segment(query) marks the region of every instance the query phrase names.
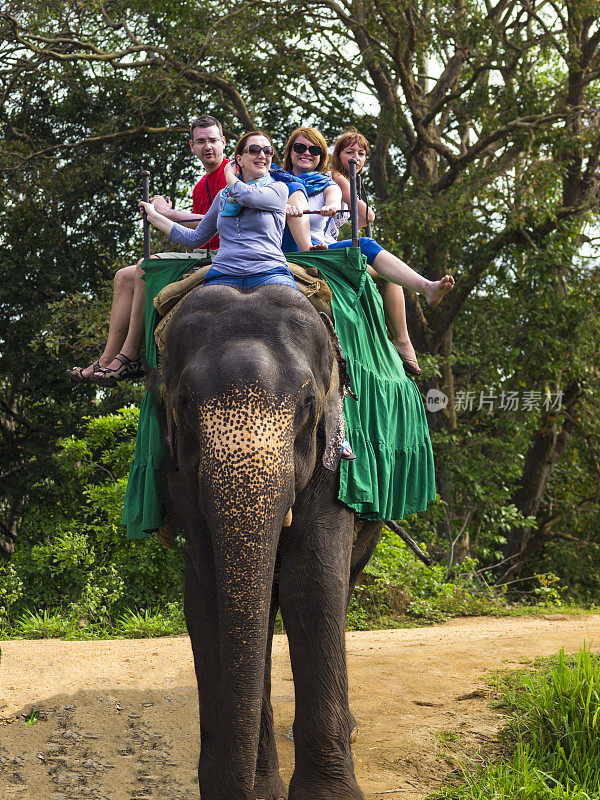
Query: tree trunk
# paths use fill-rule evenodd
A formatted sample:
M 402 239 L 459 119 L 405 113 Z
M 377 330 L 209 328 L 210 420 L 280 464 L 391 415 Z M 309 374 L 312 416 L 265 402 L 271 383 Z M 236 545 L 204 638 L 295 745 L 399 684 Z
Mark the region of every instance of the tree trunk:
M 543 416 L 541 425 L 532 437 L 525 461 L 522 477 L 518 488 L 513 496 L 512 501 L 523 516 L 536 516 L 550 480 L 561 456 L 569 442 L 575 425 L 573 415 L 575 408 L 581 397 L 581 391 L 578 383 L 574 381 L 564 391 L 562 411 L 555 415 L 548 413 Z M 514 576 L 520 574 L 524 562 L 543 545 L 546 538 L 521 526 L 516 526 L 509 532 L 504 550 L 504 557 L 510 560 L 510 565 L 502 576 L 499 582 L 504 583 Z M 560 416 L 564 416 L 562 425 L 559 424 Z
M 21 522 L 21 510 L 25 501 L 23 500 L 13 502 L 6 514 L 0 521 L 0 555 L 10 557 L 14 552 Z

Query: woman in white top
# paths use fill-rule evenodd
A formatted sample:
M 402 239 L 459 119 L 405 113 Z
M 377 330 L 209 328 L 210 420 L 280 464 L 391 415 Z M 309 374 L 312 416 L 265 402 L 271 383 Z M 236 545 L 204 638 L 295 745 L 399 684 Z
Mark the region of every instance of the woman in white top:
M 357 161 L 357 172 L 361 171 L 366 160 L 368 144 L 365 138 L 355 130 L 346 131 L 337 140 L 333 151 L 331 179 L 326 173 L 329 161 L 326 142 L 321 133 L 313 128 L 298 128 L 289 138 L 284 155 L 284 168 L 303 184 L 307 192 L 307 207 L 312 210 L 320 210 L 322 215 L 310 215 L 310 231 L 313 245 L 321 244 L 333 249 L 352 246 L 350 240 L 338 241 L 339 227 L 345 220 L 334 211 L 350 204 L 350 192 L 348 160 L 354 157 Z M 454 286 L 454 279 L 448 274 L 438 281 L 430 281 L 412 270 L 409 266 L 368 237 L 360 237 L 359 242 L 362 254 L 366 256 L 370 275 L 377 280 L 382 291 L 385 312 L 393 332 L 392 341 L 403 361 L 406 371 L 414 375 L 421 374 L 417 358 L 407 330 L 403 286 L 423 294 L 431 306 L 437 305 Z M 359 200 L 359 227 L 374 219 L 374 215 L 363 200 Z

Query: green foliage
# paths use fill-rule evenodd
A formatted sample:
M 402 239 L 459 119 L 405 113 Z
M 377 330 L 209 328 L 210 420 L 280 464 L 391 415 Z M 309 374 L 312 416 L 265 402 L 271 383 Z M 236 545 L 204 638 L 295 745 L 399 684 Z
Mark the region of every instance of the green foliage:
M 501 593 L 494 593 L 485 582 L 473 580 L 473 571 L 477 563 L 472 560 L 464 562 L 453 575 L 452 580 L 448 580 L 447 568 L 440 564 L 434 564 L 429 568 L 411 552 L 396 533 L 384 526 L 381 539 L 371 560 L 368 564 L 355 589 L 348 613 L 348 628 L 359 630 L 440 621 L 455 616 L 507 613 L 509 603 Z
M 173 603 L 167 603 L 164 609 L 153 612 L 147 609 L 139 613 L 129 608 L 119 619 L 116 628 L 119 636 L 130 638 L 141 638 L 171 635 L 185 632 L 185 622 L 181 604 Z
M 60 442 L 56 460 L 56 478 L 52 490 L 57 500 L 51 508 L 38 509 L 23 528 L 24 545 L 9 562 L 0 562 L 0 575 L 4 587 L 0 609 L 0 625 L 20 636 L 94 635 L 101 632 L 124 630 L 166 631 L 181 628 L 181 621 L 173 610 L 181 596 L 183 558 L 180 546 L 170 551 L 163 548 L 155 538 L 133 542 L 127 540 L 120 519 L 129 465 L 132 458 L 138 412 L 130 407 L 111 414 L 83 419 L 81 437 L 72 436 Z M 147 610 L 158 605 L 165 611 L 154 613 Z
M 510 709 L 513 717 L 506 737 L 515 750 L 512 758 L 502 760 L 473 775 L 463 767 L 463 783 L 458 788 L 449 788 L 429 796 L 429 800 L 492 800 L 502 798 L 524 800 L 598 800 L 600 794 L 600 657 L 584 648 L 573 657 L 566 657 L 563 649 L 557 657 L 539 662 L 537 670 L 498 674 L 493 677 L 496 692 L 500 692 L 503 707 Z

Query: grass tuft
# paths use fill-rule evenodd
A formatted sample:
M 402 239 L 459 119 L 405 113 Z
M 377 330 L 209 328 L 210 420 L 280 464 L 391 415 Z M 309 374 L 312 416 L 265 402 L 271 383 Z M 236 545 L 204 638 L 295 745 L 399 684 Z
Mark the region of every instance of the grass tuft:
M 567 657 L 562 649 L 557 657 L 537 662 L 537 670 L 507 674 L 504 680 L 498 673 L 493 678 L 494 690 L 502 696 L 497 704 L 511 710 L 512 718 L 505 737 L 514 749 L 514 757 L 503 759 L 475 775 L 463 767 L 463 783 L 458 787 L 449 787 L 429 796 L 428 800 L 551 800 L 600 800 L 600 656 L 583 647 L 576 655 Z

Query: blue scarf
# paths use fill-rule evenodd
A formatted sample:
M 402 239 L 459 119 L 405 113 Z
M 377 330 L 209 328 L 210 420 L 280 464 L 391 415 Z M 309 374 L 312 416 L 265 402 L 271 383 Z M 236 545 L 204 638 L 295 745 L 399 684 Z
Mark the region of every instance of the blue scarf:
M 293 184 L 300 184 L 299 188 L 303 188 L 308 197 L 311 197 L 321 193 L 326 188 L 331 185 L 334 185 L 334 181 L 326 175 L 315 171 L 303 173 L 299 175 L 295 175 L 284 170 L 278 167 L 272 167 L 270 171 L 271 176 L 276 180 L 284 182 L 289 186 Z
M 229 197 L 230 187 L 226 186 L 221 192 L 219 203 L 219 213 L 221 216 L 230 217 L 239 215 L 243 207 L 235 200 Z M 261 187 L 271 182 L 272 180 L 271 176 L 268 174 L 259 179 L 249 181 L 247 185 L 257 185 Z

